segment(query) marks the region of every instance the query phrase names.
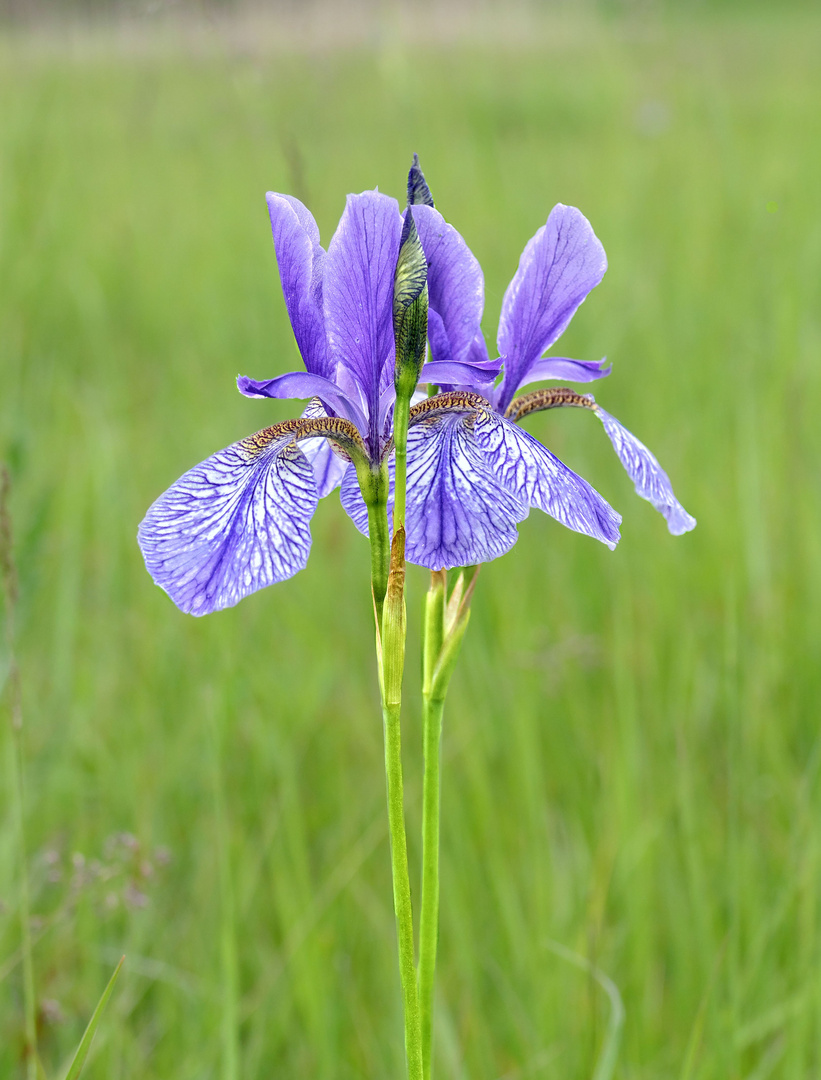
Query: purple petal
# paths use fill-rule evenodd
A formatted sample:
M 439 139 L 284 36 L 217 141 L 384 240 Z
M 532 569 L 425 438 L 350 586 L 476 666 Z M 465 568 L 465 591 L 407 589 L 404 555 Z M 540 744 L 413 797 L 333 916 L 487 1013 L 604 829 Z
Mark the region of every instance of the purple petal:
M 484 305 L 484 283 L 481 267 L 464 240 L 454 227 L 446 223 L 442 215 L 431 206 L 421 205 L 414 207 L 414 219 L 428 264 L 429 309 L 440 317 L 450 346 L 450 358 L 456 361 L 466 361 L 472 345 L 479 331 Z M 449 358 L 439 354 L 434 346 L 433 355 L 436 360 Z
M 696 519 L 686 512 L 675 496 L 668 477 L 653 454 L 634 436 L 610 414 L 598 406 L 596 411 L 622 464 L 635 485 L 636 492 L 650 503 L 665 517 L 671 534 L 680 535 L 693 529 L 696 525 Z
M 293 197 L 270 192 L 266 194 L 278 266 L 287 309 L 297 343 L 307 370 L 318 375 L 328 376 L 331 370 L 326 338 L 322 300 L 322 286 L 325 252 L 319 242 L 319 232 L 313 217 L 304 205 Z
M 421 370 L 420 381 L 427 382 L 437 385 L 457 386 L 464 389 L 477 391 L 486 395 L 498 374 L 498 367 L 471 365 L 466 363 L 433 361 L 425 364 Z
M 435 362 L 451 362 L 453 358 L 449 339 L 441 316 L 429 306 L 428 315 L 428 325 L 427 329 L 429 348 L 429 355 Z
M 563 332 L 575 312 L 592 288 L 600 282 L 607 265 L 605 253 L 586 218 L 575 208 L 558 204 L 551 212 L 546 223 L 526 245 L 517 270 L 505 294 L 499 326 L 498 342 L 499 352 L 507 358 L 499 408 L 503 412 L 518 389 L 529 377 L 529 368 Z
M 327 407 L 333 410 L 335 414 L 351 420 L 363 434 L 367 431 L 367 422 L 361 410 L 341 388 L 327 378 L 307 373 L 295 372 L 286 374 L 267 380 L 254 380 L 245 376 L 239 376 L 237 380 L 238 389 L 245 396 L 253 398 L 266 398 L 283 399 L 319 397 Z
M 335 449 L 331 441 L 323 437 L 305 439 L 299 443 L 299 448 L 313 467 L 318 499 L 324 498 L 339 486 L 350 463 L 348 459 L 343 458 Z M 302 413 L 303 418 L 317 418 L 329 415 L 316 397 L 308 405 Z
M 380 377 L 383 367 L 394 351 L 392 308 L 394 278 L 402 223 L 396 200 L 374 191 L 348 197 L 345 210 L 329 247 L 325 266 L 324 297 L 326 324 L 333 357 L 351 372 L 362 389 L 369 408 L 372 439 L 376 438 Z
M 267 442 L 264 431 L 218 452 L 186 473 L 152 504 L 138 530 L 138 539 L 149 573 L 183 611 L 199 616 L 233 605 L 249 593 L 291 577 L 306 565 L 311 543 L 310 521 L 318 502 L 312 466 L 288 436 Z
M 367 507 L 361 494 L 355 467 L 350 464 L 343 478 L 340 490 L 340 500 L 344 509 L 349 516 L 360 533 L 365 536 L 369 536 Z
M 487 347 L 484 337 L 480 329 L 470 346 L 467 358 L 468 362 L 474 365 L 480 365 L 489 363 Z M 492 361 L 492 363 L 502 362 L 500 361 Z
M 545 357 L 535 361 L 529 368 L 525 379 L 520 386 L 539 381 L 550 379 L 557 379 L 578 382 L 591 382 L 611 375 L 612 365 L 606 365 L 606 357 L 599 362 L 593 361 L 583 361 L 560 357 Z
M 406 555 L 409 561 L 434 569 L 446 569 L 489 561 L 507 552 L 517 540 L 516 525 L 528 515 L 528 505 L 499 484 L 473 436 L 473 414 L 444 414 L 412 427 L 408 435 L 407 513 Z
M 300 449 L 313 468 L 317 494 L 319 499 L 326 497 L 341 484 L 346 471 L 350 463 L 334 451 L 332 443 L 326 438 L 306 439 L 300 443 Z
M 476 441 L 487 456 L 488 466 L 500 482 L 519 499 L 542 510 L 569 528 L 596 538 L 613 550 L 618 542 L 621 517 L 588 483 L 572 471 L 528 433 L 514 424 L 488 411 L 483 411 L 478 415 L 475 427 Z

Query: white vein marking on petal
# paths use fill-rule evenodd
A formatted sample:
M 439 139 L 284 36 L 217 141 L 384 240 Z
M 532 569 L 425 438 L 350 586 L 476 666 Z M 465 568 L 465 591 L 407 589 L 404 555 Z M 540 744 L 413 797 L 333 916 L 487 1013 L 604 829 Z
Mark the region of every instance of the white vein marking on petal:
M 510 549 L 517 539 L 516 525 L 528 515 L 528 507 L 518 498 L 497 483 L 473 437 L 471 417 L 445 414 L 420 423 L 410 430 L 408 440 L 407 551 L 409 560 L 436 569 L 475 564 L 498 557 Z
M 183 610 L 198 615 L 231 606 L 253 591 L 292 576 L 306 565 L 311 541 L 309 523 L 318 502 L 312 466 L 288 436 L 265 447 L 246 439 L 221 451 L 191 469 L 154 502 L 140 526 L 138 538 L 149 571 L 155 580 Z
M 572 471 L 528 433 L 506 420 L 488 411 L 481 411 L 476 422 L 476 436 L 500 482 L 518 497 L 544 511 L 569 528 L 597 538 L 613 549 L 619 539 L 618 526 L 622 518 L 588 483 Z

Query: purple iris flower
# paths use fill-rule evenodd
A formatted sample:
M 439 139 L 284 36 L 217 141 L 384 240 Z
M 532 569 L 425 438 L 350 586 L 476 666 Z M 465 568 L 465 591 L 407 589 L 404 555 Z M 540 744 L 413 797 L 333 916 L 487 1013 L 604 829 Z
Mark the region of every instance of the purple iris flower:
M 278 265 L 288 313 L 306 370 L 262 381 L 239 377 L 239 391 L 251 397 L 312 399 L 302 417 L 271 426 L 215 454 L 186 473 L 150 506 L 137 537 L 150 574 L 182 610 L 198 616 L 232 605 L 258 589 L 291 577 L 306 565 L 311 543 L 310 522 L 319 500 L 339 485 L 350 467 L 356 484 L 357 468 L 377 472 L 390 449 L 394 386 L 393 290 L 403 219 L 396 201 L 375 191 L 351 196 L 326 253 L 313 216 L 296 198 L 269 192 L 267 198 Z M 488 391 L 499 371 L 499 363 L 489 362 L 483 341 L 465 336 L 475 279 L 460 289 L 456 280 L 447 279 L 448 289 L 430 296 L 430 316 L 438 345 L 422 372 L 423 379 Z M 438 259 L 456 269 L 469 254 L 462 238 L 431 209 L 425 224 L 438 230 Z
M 481 398 L 472 385 L 456 380 L 439 383 L 444 392 L 412 408 L 408 444 L 406 555 L 409 561 L 436 569 L 470 565 L 493 559 L 511 549 L 517 538 L 516 525 L 536 506 L 570 528 L 594 537 L 614 549 L 619 537 L 620 515 L 589 485 L 517 424 L 532 411 L 570 406 L 588 409 L 598 416 L 637 492 L 665 516 L 671 534 L 682 534 L 697 524 L 676 499 L 668 477 L 652 453 L 588 394 L 579 394 L 565 387 L 539 390 L 517 397 L 520 388 L 549 379 L 590 382 L 608 375 L 611 369 L 599 363 L 545 355 L 566 328 L 581 303 L 602 278 L 607 266 L 605 252 L 587 220 L 577 209 L 558 204 L 526 247 L 503 300 L 497 342 L 504 373 L 500 383 Z M 428 206 L 416 206 L 414 217 L 428 263 L 428 285 L 439 311 L 460 310 L 459 326 L 473 357 L 486 357 L 479 327 L 483 305 L 483 281 L 480 266 L 465 245 L 451 244 L 459 262 L 438 256 L 444 229 Z M 348 470 L 342 486 L 342 501 L 358 528 L 367 534 L 367 517 L 353 470 Z M 447 342 L 439 339 L 435 316 L 428 331 L 433 356 L 446 354 Z

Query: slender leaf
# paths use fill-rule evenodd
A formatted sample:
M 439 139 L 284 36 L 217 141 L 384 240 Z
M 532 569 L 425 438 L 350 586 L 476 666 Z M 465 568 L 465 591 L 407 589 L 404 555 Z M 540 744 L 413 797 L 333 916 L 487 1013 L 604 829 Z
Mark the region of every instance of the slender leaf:
M 116 981 L 125 960 L 124 955 L 120 960 L 109 981 L 99 1001 L 91 1018 L 64 1080 L 78 1080 L 84 1065 L 100 1019 L 103 1011 L 113 990 Z

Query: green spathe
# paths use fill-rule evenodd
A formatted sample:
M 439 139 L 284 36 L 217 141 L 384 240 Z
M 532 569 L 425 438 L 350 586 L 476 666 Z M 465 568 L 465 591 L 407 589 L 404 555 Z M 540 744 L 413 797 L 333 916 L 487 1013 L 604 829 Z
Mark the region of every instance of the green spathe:
M 394 282 L 393 319 L 396 349 L 395 382 L 397 397 L 409 400 L 416 388 L 424 361 L 427 335 L 428 296 L 426 259 L 413 217 L 412 207 L 408 206 L 405 215 Z

